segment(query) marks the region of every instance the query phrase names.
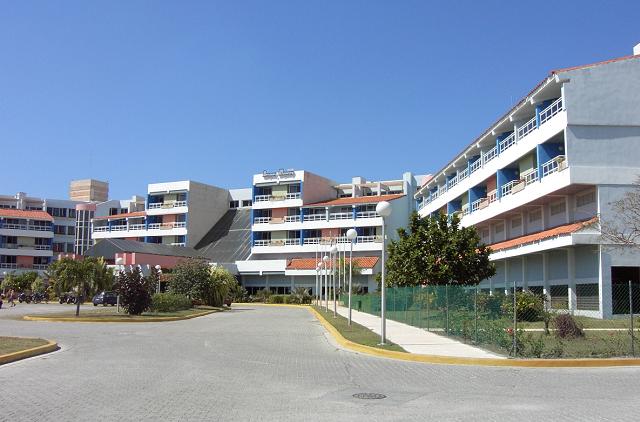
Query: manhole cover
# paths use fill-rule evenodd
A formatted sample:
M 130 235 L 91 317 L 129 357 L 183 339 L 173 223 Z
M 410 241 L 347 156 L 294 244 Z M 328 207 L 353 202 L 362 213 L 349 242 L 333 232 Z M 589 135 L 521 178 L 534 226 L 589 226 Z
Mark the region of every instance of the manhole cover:
M 386 398 L 386 395 L 377 393 L 357 393 L 352 395 L 354 396 L 352 397 L 359 399 L 382 399 Z

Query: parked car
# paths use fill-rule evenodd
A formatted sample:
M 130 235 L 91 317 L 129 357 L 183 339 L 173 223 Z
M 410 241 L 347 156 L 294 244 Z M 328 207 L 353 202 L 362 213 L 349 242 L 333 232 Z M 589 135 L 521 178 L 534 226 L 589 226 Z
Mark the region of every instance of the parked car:
M 99 293 L 94 296 L 92 301 L 94 306 L 101 304 L 104 306 L 110 305 L 114 307 L 117 303 L 117 293 L 112 291 L 104 291 Z

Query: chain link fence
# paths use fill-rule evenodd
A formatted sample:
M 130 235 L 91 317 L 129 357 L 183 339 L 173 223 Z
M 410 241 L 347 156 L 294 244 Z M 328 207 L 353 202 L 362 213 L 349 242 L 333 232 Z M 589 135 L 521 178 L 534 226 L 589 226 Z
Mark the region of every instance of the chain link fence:
M 611 294 L 613 315 L 610 319 L 595 318 L 600 306 L 598 292 L 593 292 L 594 285 L 578 285 L 571 290 L 566 286 L 550 286 L 545 295 L 542 287 L 524 288 L 515 284 L 491 291 L 482 288 L 452 285 L 386 288 L 386 314 L 388 319 L 414 326 L 495 352 L 513 357 L 526 358 L 569 358 L 634 356 L 640 352 L 640 322 L 634 312 L 640 313 L 640 285 L 632 283 L 613 285 Z M 365 295 L 352 295 L 352 309 L 380 316 L 381 300 L 379 292 Z M 342 304 L 347 304 L 347 295 L 341 295 Z

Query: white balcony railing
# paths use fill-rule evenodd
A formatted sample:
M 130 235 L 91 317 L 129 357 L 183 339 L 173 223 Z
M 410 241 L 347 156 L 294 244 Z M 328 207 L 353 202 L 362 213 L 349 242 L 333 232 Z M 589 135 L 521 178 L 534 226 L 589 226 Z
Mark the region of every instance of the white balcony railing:
M 501 153 L 503 152 L 512 146 L 516 144 L 516 140 L 515 133 L 512 133 L 499 143 L 499 152 L 497 153 Z M 535 123 L 535 118 L 534 120 L 534 125 Z
M 175 243 L 171 243 L 172 246 L 178 246 L 185 247 L 186 245 L 186 243 L 184 242 L 179 242 Z
M 330 213 L 329 215 L 329 219 L 332 220 L 343 220 L 352 219 L 353 217 L 353 213 L 349 212 L 342 212 L 338 213 Z
M 284 221 L 287 222 L 300 222 L 301 220 L 301 219 L 300 215 L 292 215 L 288 216 L 285 216 Z
M 497 190 L 493 190 L 487 193 L 487 199 L 489 204 L 495 202 L 497 199 Z
M 535 115 L 533 118 L 528 121 L 517 130 L 518 140 L 523 138 L 537 128 L 537 125 Z
M 48 264 L 23 264 L 19 265 L 15 263 L 0 263 L 0 269 L 14 269 L 12 270 L 21 269 L 46 270 L 48 268 Z
M 521 176 L 521 180 L 525 180 L 524 181 L 527 186 L 532 183 L 533 183 L 538 180 L 538 172 L 537 168 L 533 168 L 528 171 L 522 173 Z
M 28 245 L 22 244 L 6 243 L 2 245 L 0 245 L 0 248 L 10 249 L 43 250 L 51 250 L 51 246 L 49 245 Z
M 270 222 L 271 218 L 272 217 L 255 217 L 254 220 L 254 224 L 265 224 Z
M 481 157 L 473 163 L 466 169 L 462 171 L 454 178 L 450 180 L 426 197 L 419 209 L 430 203 L 444 193 L 447 189 L 454 186 L 466 177 L 483 167 L 506 150 L 517 143 L 529 134 L 547 122 L 554 116 L 564 110 L 562 98 L 559 98 L 539 113 L 539 125 L 537 124 L 535 116 L 533 117 L 497 145 L 485 152 L 481 152 Z M 543 175 L 530 176 L 539 178 L 558 170 L 552 164 L 548 169 L 549 173 L 545 173 L 543 168 Z M 527 184 L 533 181 L 528 179 Z M 562 170 L 562 165 L 558 167 Z M 465 176 L 465 172 L 469 173 Z
M 17 224 L 5 223 L 0 225 L 0 229 L 9 229 L 20 230 L 41 231 L 53 231 L 52 226 L 43 226 L 28 224 Z
M 518 180 L 513 180 L 501 186 L 501 193 L 503 197 L 511 194 L 513 186 L 521 182 Z
M 362 211 L 356 213 L 356 218 L 376 218 L 380 216 L 375 212 L 377 211 Z
M 107 226 L 94 226 L 93 228 L 93 232 L 107 232 L 109 231 L 109 227 Z
M 356 239 L 356 243 L 373 243 L 382 242 L 382 237 L 378 235 L 373 235 L 369 236 L 357 236 Z
M 256 195 L 253 202 L 262 202 L 277 201 L 281 201 L 295 199 L 301 199 L 301 193 L 291 193 L 271 195 Z
M 131 224 L 130 223 L 128 231 L 144 230 L 146 229 L 146 225 L 144 224 Z
M 562 170 L 566 167 L 565 155 L 559 155 L 548 161 L 542 165 L 542 176 L 543 178 L 549 175 Z
M 111 226 L 111 230 L 109 231 L 127 231 L 128 229 L 127 225 L 125 224 L 123 225 L 115 225 Z
M 266 202 L 270 200 L 271 195 L 256 195 L 254 199 L 254 202 Z
M 287 200 L 296 199 L 301 199 L 301 193 L 297 192 L 299 193 L 288 193 L 286 194 L 286 198 Z
M 559 98 L 550 105 L 542 111 L 540 113 L 540 124 L 543 124 L 557 114 L 563 109 L 563 105 L 562 98 Z
M 174 222 L 170 223 L 153 223 L 148 225 L 148 229 L 151 230 L 169 230 L 177 228 L 185 228 L 186 226 L 186 222 Z
M 326 214 L 322 213 L 324 214 L 309 214 L 304 216 L 305 223 L 307 221 L 321 221 L 326 220 Z
M 468 203 L 462 205 L 461 210 L 462 215 L 465 216 L 469 214 L 470 210 L 470 204 Z
M 179 207 L 183 207 L 187 206 L 187 201 L 170 201 L 166 202 L 156 203 L 151 203 L 148 205 L 148 209 L 167 209 Z
M 486 198 L 481 198 L 476 200 L 471 203 L 471 212 L 474 212 L 480 209 L 480 205 L 482 201 L 486 200 Z

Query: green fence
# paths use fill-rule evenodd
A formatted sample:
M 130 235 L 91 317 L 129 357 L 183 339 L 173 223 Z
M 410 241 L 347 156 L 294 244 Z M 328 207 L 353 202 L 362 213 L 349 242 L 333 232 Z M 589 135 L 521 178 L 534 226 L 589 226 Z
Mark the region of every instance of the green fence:
M 542 294 L 542 289 L 534 288 L 524 290 L 520 287 L 510 288 L 490 292 L 474 287 L 448 285 L 393 288 L 386 288 L 386 315 L 388 319 L 404 323 L 443 335 L 505 355 L 523 357 L 552 358 L 634 356 L 639 349 L 640 322 L 636 316 L 632 318 L 629 309 L 640 312 L 640 285 L 619 285 L 613 292 L 614 313 L 618 312 L 613 319 L 602 319 L 573 315 L 568 310 L 569 299 L 556 289 L 556 295 L 550 297 Z M 352 306 L 354 310 L 380 316 L 381 295 L 377 292 L 365 295 L 352 295 Z M 582 296 L 578 297 L 578 304 L 592 306 L 592 296 Z M 346 295 L 341 295 L 340 300 L 346 306 L 348 300 Z

